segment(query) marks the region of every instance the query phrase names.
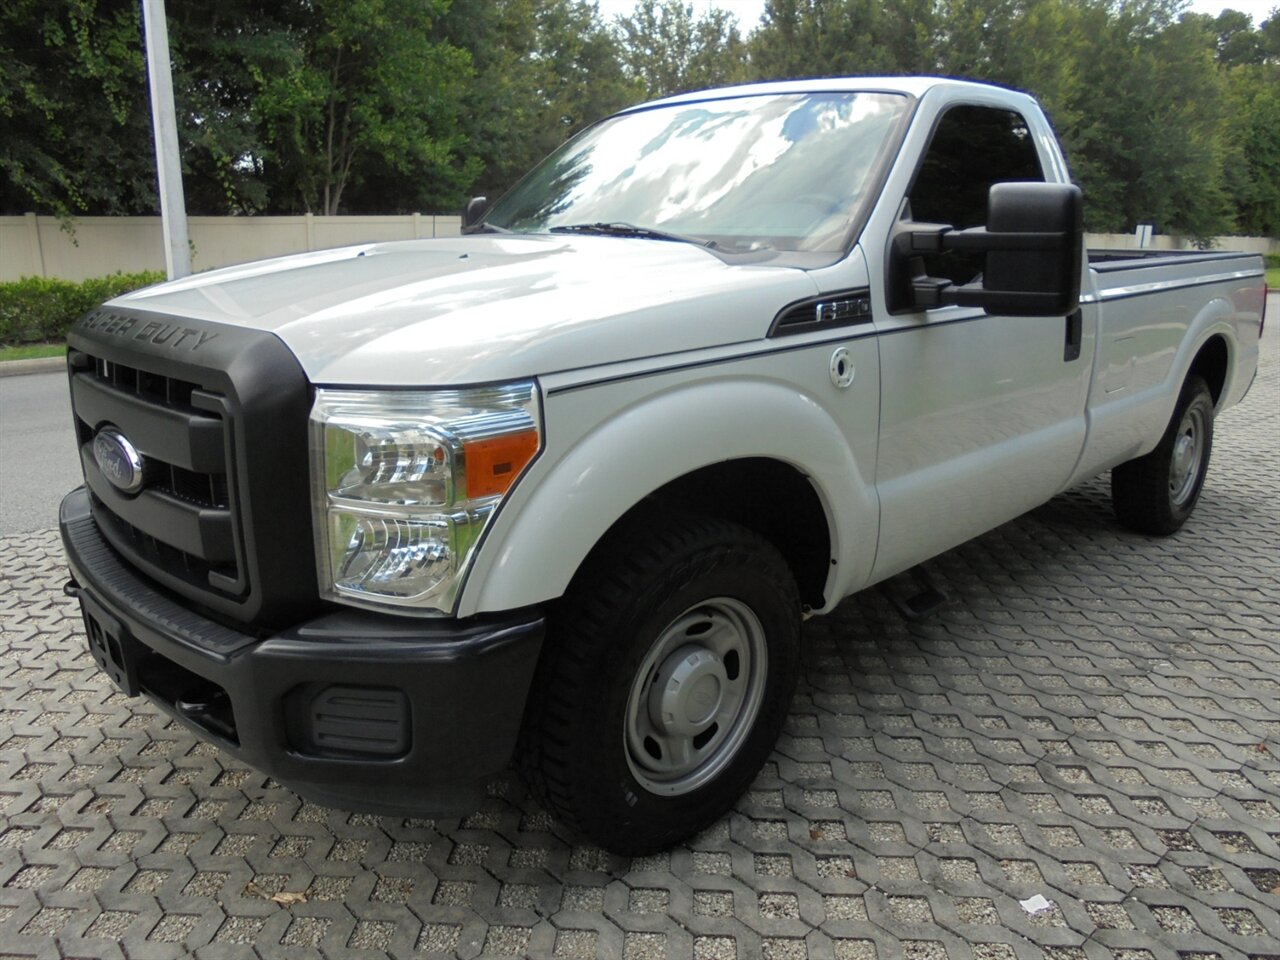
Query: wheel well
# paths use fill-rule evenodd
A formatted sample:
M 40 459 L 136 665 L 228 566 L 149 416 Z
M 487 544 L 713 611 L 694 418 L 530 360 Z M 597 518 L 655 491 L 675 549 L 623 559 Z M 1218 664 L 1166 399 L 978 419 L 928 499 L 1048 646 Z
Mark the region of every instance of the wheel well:
M 754 531 L 777 547 L 795 577 L 803 604 L 814 608 L 824 605 L 824 589 L 831 561 L 831 542 L 827 519 L 815 489 L 806 476 L 788 464 L 768 458 L 745 458 L 707 466 L 667 483 L 635 509 L 657 506 L 727 519 Z
M 1190 366 L 1188 375 L 1199 375 L 1205 380 L 1210 390 L 1215 406 L 1218 404 L 1224 386 L 1228 362 L 1228 354 L 1225 339 L 1219 335 L 1215 335 L 1203 345 Z

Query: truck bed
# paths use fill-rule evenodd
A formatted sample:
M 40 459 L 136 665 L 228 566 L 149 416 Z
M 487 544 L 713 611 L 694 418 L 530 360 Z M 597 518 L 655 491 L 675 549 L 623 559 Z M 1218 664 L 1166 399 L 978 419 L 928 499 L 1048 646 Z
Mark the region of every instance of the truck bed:
M 1233 284 L 1246 279 L 1249 286 L 1261 286 L 1264 266 L 1260 255 L 1240 252 L 1220 251 L 1102 250 L 1089 249 L 1088 254 L 1093 289 L 1082 290 L 1082 303 L 1108 301 L 1152 294 L 1163 294 L 1158 306 L 1169 308 L 1175 301 L 1167 299 L 1174 291 L 1213 284 L 1224 284 L 1223 293 L 1231 290 Z
M 1087 250 L 1089 265 L 1101 273 L 1117 270 L 1172 265 L 1187 265 L 1234 259 L 1257 255 L 1236 251 L 1168 250 L 1152 249 L 1116 249 L 1092 248 Z

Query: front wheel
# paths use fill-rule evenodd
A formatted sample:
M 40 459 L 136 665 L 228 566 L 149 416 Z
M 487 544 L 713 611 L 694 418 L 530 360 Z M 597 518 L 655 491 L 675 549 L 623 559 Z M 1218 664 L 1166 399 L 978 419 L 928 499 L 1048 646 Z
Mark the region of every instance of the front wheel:
M 1170 535 L 1182 527 L 1198 501 L 1208 468 L 1213 442 L 1214 406 L 1211 392 L 1202 377 L 1192 375 L 1185 382 L 1169 426 L 1153 452 L 1115 467 L 1111 476 L 1113 503 L 1117 518 L 1126 526 L 1139 532 L 1157 535 Z
M 701 829 L 723 814 L 751 781 L 772 748 L 787 713 L 797 669 L 800 607 L 794 578 L 776 549 L 747 529 L 715 518 L 681 517 L 658 526 L 631 524 L 610 538 L 553 613 L 526 724 L 526 772 L 536 792 L 559 817 L 614 853 L 637 855 L 665 848 Z

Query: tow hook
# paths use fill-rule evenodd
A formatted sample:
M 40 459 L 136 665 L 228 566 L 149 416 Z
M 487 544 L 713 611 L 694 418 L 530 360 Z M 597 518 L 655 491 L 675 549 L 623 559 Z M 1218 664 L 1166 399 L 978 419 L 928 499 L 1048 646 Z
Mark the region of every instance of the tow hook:
M 81 588 L 77 581 L 73 578 L 69 578 L 64 584 L 62 590 L 65 596 L 78 599 Z

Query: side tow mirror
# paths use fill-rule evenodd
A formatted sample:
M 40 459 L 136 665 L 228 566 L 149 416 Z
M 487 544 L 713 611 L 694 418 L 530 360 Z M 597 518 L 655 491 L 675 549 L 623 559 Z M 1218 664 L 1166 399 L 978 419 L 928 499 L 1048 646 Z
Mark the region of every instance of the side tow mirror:
M 1027 182 L 994 183 L 989 192 L 987 227 L 956 230 L 948 225 L 901 222 L 892 239 L 890 252 L 889 295 L 891 313 L 953 305 L 980 307 L 987 312 L 1015 316 L 1064 316 L 1077 309 L 1080 289 L 1083 243 L 1083 206 L 1081 190 L 1074 185 Z M 985 254 L 985 267 L 980 283 L 957 286 L 949 280 L 925 275 L 921 254 L 966 250 Z
M 474 226 L 488 209 L 489 201 L 484 195 L 470 198 L 463 209 L 461 216 L 461 228 L 464 233 Z

